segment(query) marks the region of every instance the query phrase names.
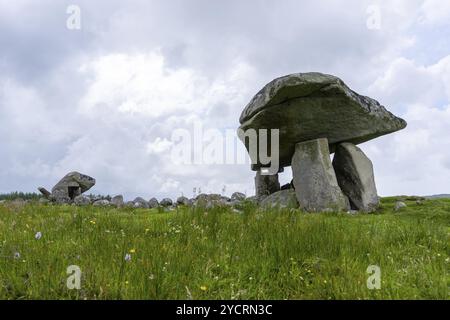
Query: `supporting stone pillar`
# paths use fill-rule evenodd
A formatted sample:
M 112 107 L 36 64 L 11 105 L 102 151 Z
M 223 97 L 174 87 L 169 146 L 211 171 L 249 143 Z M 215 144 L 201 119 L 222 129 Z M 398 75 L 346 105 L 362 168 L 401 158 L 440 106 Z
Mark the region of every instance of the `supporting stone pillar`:
M 342 143 L 337 146 L 335 155 L 333 161 L 333 166 L 336 173 L 337 180 L 340 187 L 344 193 L 349 199 L 353 209 L 360 210 L 366 212 L 374 212 L 379 206 L 379 199 L 377 193 L 373 170 L 373 166 L 369 158 L 364 154 L 360 148 L 350 143 Z
M 349 203 L 347 198 L 342 192 L 337 182 L 336 176 L 331 161 L 327 138 L 321 138 L 296 144 L 294 153 L 291 163 L 293 175 L 293 183 L 295 187 L 296 195 L 302 209 L 311 212 L 332 211 L 349 210 Z
M 280 190 L 280 184 L 278 178 L 278 174 L 272 175 L 262 175 L 260 171 L 257 171 L 255 179 L 255 183 L 256 195 L 257 198 L 261 198 L 269 195 Z

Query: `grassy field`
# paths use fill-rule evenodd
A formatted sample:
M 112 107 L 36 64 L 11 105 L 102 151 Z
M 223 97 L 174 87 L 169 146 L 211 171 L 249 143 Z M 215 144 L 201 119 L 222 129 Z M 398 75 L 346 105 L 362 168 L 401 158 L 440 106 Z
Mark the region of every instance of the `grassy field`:
M 393 212 L 394 198 L 384 198 L 381 210 L 376 214 L 308 214 L 295 210 L 279 210 L 263 211 L 248 204 L 239 212 L 219 208 L 207 211 L 199 209 L 185 208 L 168 213 L 156 210 L 100 208 L 7 203 L 0 205 L 0 299 L 442 299 L 448 299 L 448 286 L 450 214 L 450 200 L 430 200 L 421 205 L 407 200 L 408 207 L 398 212 Z M 381 290 L 369 290 L 366 286 L 368 265 L 378 265 L 381 269 Z M 66 285 L 69 265 L 78 265 L 82 271 L 81 290 L 69 290 Z

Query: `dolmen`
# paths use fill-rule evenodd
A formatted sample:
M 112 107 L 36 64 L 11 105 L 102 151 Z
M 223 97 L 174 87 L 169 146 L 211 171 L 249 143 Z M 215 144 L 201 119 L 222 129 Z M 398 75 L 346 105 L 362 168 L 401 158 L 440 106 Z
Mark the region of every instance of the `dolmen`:
M 71 203 L 74 199 L 90 189 L 95 185 L 96 181 L 95 179 L 87 175 L 76 172 L 71 172 L 65 176 L 53 187 L 51 192 L 42 187 L 39 187 L 38 190 L 43 194 L 45 198 L 54 201 L 58 203 Z
M 338 77 L 320 73 L 297 73 L 275 79 L 262 88 L 244 109 L 240 117 L 239 137 L 245 145 L 252 161 L 252 170 L 256 171 L 255 184 L 257 198 L 261 199 L 280 190 L 278 179 L 278 172 L 282 172 L 284 167 L 291 166 L 293 175 L 293 186 L 300 208 L 310 212 L 357 210 L 367 212 L 374 212 L 379 205 L 372 164 L 370 160 L 357 145 L 370 140 L 405 128 L 407 124 L 404 120 L 395 116 L 377 101 L 354 92 Z M 268 170 L 267 157 L 268 149 L 272 153 L 271 158 L 277 157 L 278 165 L 276 173 Z M 278 133 L 278 145 L 275 152 L 272 147 L 273 142 L 267 138 L 267 131 L 276 129 Z M 252 135 L 247 133 L 256 131 L 256 142 L 251 139 Z M 335 154 L 332 162 L 330 153 Z

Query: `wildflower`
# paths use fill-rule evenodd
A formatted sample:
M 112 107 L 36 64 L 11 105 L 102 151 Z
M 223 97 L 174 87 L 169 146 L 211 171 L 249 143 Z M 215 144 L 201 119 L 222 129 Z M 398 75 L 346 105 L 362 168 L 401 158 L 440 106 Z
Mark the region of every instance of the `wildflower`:
M 35 239 L 37 240 L 41 239 L 42 235 L 42 233 L 41 232 L 37 232 L 35 235 Z
M 92 220 L 90 220 L 90 223 L 94 225 L 96 224 L 96 221 Z
M 145 233 L 149 232 L 150 230 L 151 229 L 147 228 L 145 229 Z
M 127 262 L 131 261 L 131 257 L 132 259 L 131 254 L 127 253 L 124 258 L 126 262 L 127 260 Z
M 125 280 L 125 285 L 128 285 L 129 283 L 128 279 L 126 282 Z
M 156 277 L 152 274 L 150 274 L 148 278 L 151 280 L 152 280 Z
M 323 283 L 326 284 L 327 284 L 327 280 L 323 280 Z
M 129 251 L 131 253 L 136 253 L 136 248 L 135 250 L 134 248 Z
M 199 288 L 203 291 L 207 291 L 208 290 L 207 286 L 202 286 Z

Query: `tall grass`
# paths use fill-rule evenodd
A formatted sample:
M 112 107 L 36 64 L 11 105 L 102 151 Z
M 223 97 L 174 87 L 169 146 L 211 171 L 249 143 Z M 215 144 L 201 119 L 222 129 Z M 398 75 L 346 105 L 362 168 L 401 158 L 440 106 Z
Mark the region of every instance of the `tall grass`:
M 448 299 L 448 288 L 450 200 L 431 200 L 420 206 L 411 201 L 404 210 L 394 214 L 392 199 L 385 199 L 381 211 L 372 215 L 322 214 L 309 214 L 294 210 L 262 210 L 248 204 L 237 213 L 229 209 L 217 208 L 210 210 L 181 208 L 174 212 L 162 212 L 157 210 L 62 206 L 22 205 L 0 204 L 0 298 L 9 299 L 288 299 Z M 81 290 L 68 290 L 66 286 L 66 270 L 69 265 L 78 265 L 82 271 Z M 365 271 L 369 265 L 378 265 L 381 269 L 381 290 L 368 290 L 366 283 L 369 274 Z M 34 237 L 39 230 L 44 235 L 38 241 Z M 132 257 L 130 261 L 125 260 L 126 253 Z

